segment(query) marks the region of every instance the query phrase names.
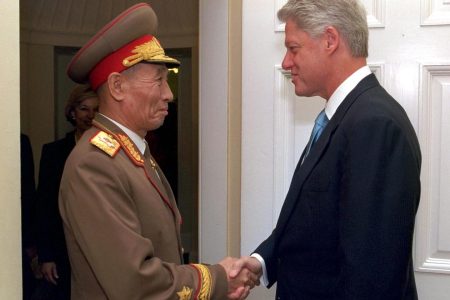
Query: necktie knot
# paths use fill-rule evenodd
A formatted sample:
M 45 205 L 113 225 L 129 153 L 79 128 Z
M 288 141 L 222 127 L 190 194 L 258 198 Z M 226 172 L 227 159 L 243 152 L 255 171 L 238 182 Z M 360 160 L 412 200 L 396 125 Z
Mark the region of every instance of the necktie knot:
M 315 123 L 316 124 L 321 127 L 323 128 L 327 125 L 328 121 L 328 119 L 324 110 L 322 110 L 316 118 Z
M 311 135 L 310 140 L 309 140 L 304 158 L 308 155 L 312 148 L 315 142 L 317 141 L 321 134 L 324 129 L 328 123 L 328 118 L 325 113 L 325 110 L 322 110 L 317 117 L 316 117 L 314 126 Z
M 324 110 L 322 110 L 316 118 L 314 127 L 312 133 L 312 140 L 311 147 L 317 140 L 321 134 L 323 130 L 326 126 L 328 122 L 328 119 L 326 115 Z

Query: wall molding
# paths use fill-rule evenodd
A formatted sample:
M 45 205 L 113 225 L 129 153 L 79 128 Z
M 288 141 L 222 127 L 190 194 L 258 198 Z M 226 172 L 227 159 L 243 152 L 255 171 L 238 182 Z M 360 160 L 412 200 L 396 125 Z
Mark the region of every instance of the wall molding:
M 384 28 L 385 26 L 385 15 L 386 0 L 370 0 L 371 4 L 372 5 L 368 5 L 369 0 L 362 0 L 363 4 L 367 7 L 370 7 L 370 11 L 368 8 L 367 19 L 369 29 L 370 28 Z
M 450 274 L 450 222 L 448 218 L 450 211 L 450 187 L 446 182 L 450 174 L 450 161 L 444 157 L 450 148 L 450 124 L 448 116 L 450 112 L 450 68 L 450 62 L 442 63 L 420 64 L 419 137 L 422 150 L 422 191 L 420 207 L 417 217 L 415 241 L 415 270 L 422 272 L 445 273 Z
M 275 0 L 274 3 L 274 12 L 275 28 L 275 32 L 284 32 L 285 28 L 285 23 L 280 21 L 277 16 L 277 13 L 279 9 L 281 9 L 284 4 L 287 3 L 287 0 Z
M 450 0 L 421 0 L 421 26 L 445 25 L 450 25 Z
M 374 74 L 380 83 L 384 88 L 385 84 L 385 63 L 381 62 L 369 62 L 368 65 L 373 74 Z
M 367 20 L 369 28 L 385 28 L 385 6 L 386 0 L 361 0 L 367 9 Z M 284 32 L 284 23 L 279 21 L 277 17 L 277 13 L 287 1 L 288 0 L 274 0 L 274 8 L 275 32 Z
M 275 79 L 274 108 L 274 171 L 273 182 L 274 186 L 273 193 L 273 227 L 275 227 L 284 199 L 287 193 L 295 166 L 294 139 L 294 104 L 292 100 L 293 86 L 291 82 L 291 76 L 290 72 L 282 69 L 281 65 L 275 65 Z

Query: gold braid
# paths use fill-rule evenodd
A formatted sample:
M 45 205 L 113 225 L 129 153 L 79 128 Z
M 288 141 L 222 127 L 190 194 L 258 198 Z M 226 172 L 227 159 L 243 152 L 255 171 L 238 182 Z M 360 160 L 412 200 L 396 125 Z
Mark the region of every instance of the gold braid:
M 199 293 L 198 294 L 198 300 L 209 300 L 211 296 L 212 282 L 212 278 L 209 269 L 205 266 L 201 264 L 194 264 L 191 266 L 193 266 L 199 271 L 200 275 L 201 284 Z

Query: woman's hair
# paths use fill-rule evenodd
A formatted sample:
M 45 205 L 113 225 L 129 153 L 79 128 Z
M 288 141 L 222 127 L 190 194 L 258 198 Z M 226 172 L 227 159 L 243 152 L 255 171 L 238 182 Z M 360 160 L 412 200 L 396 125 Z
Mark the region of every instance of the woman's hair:
M 86 84 L 82 85 L 76 85 L 72 91 L 69 97 L 65 106 L 65 116 L 68 122 L 69 121 L 75 127 L 76 123 L 73 117 L 73 113 L 78 106 L 86 99 L 91 98 L 97 98 L 97 94 L 91 89 L 90 85 Z
M 367 15 L 365 9 L 359 0 L 289 0 L 278 12 L 278 17 L 283 23 L 289 20 L 294 21 L 299 28 L 309 34 L 311 37 L 316 38 L 323 34 L 327 26 L 332 26 L 337 29 L 350 49 L 353 57 L 368 57 L 368 36 Z

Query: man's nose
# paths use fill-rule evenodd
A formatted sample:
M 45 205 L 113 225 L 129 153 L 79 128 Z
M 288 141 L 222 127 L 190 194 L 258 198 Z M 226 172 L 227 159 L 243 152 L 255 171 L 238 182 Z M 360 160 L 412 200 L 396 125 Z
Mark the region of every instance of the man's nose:
M 292 66 L 292 60 L 291 56 L 287 53 L 286 53 L 283 59 L 282 64 L 282 68 L 285 70 L 289 70 Z
M 174 101 L 173 100 L 173 94 L 169 85 L 167 81 L 165 81 L 163 87 L 161 95 L 164 100 L 168 102 Z

